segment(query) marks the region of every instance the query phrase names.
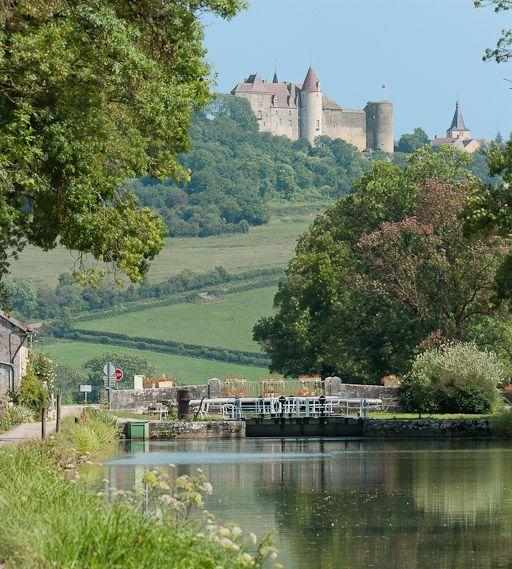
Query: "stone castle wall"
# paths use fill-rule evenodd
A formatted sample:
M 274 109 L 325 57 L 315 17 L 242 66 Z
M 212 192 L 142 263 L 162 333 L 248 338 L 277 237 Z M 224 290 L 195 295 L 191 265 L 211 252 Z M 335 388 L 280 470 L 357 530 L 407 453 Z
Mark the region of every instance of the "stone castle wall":
M 352 110 L 328 109 L 324 109 L 323 114 L 323 134 L 333 139 L 342 139 L 346 142 L 355 146 L 361 151 L 365 150 L 367 142 L 366 127 L 366 114 L 364 111 Z

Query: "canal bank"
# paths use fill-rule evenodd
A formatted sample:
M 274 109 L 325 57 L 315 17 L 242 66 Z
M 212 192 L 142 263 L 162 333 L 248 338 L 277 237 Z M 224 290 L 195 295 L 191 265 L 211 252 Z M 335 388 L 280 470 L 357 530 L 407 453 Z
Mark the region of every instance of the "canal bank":
M 175 420 L 168 421 L 162 420 L 149 421 L 123 420 L 118 421 L 126 439 L 145 439 L 164 440 L 187 439 L 220 439 L 266 437 L 352 437 L 374 439 L 425 439 L 474 438 L 478 439 L 503 438 L 502 434 L 493 432 L 491 421 L 486 418 L 464 419 L 376 419 L 368 418 L 354 419 L 343 417 L 319 417 L 303 419 L 275 418 L 250 419 L 238 421 L 218 420 L 197 421 Z

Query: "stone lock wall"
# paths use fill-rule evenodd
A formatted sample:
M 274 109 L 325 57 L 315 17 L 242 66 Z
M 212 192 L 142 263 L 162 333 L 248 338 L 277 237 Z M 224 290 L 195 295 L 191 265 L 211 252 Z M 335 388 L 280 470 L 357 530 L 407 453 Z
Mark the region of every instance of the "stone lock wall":
M 156 439 L 169 440 L 178 439 L 215 439 L 244 438 L 246 433 L 246 426 L 244 421 L 149 421 L 149 439 Z M 128 421 L 119 423 L 126 435 L 126 428 Z
M 364 419 L 363 426 L 363 436 L 376 438 L 380 437 L 399 438 L 447 438 L 456 437 L 487 438 L 492 436 L 490 424 L 487 419 L 407 419 L 409 420 L 391 419 L 382 420 L 376 419 Z

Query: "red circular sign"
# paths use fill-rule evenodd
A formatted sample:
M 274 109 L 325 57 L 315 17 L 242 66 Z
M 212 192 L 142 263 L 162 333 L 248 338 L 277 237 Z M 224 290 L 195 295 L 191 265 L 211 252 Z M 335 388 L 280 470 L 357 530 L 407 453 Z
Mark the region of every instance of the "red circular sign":
M 123 372 L 120 368 L 116 368 L 115 371 L 115 378 L 119 381 L 121 381 L 123 378 Z

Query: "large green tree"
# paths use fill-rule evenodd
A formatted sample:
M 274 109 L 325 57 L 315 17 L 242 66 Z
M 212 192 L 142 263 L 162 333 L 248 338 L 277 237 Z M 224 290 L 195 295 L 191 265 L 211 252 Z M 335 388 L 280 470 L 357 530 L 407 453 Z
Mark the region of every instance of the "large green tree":
M 471 337 L 472 325 L 482 317 L 496 314 L 492 302 L 495 273 L 505 251 L 494 235 L 469 239 L 464 238 L 462 213 L 467 199 L 477 193 L 480 184 L 466 168 L 472 157 L 445 146 L 437 153 L 427 146 L 411 155 L 405 168 L 386 162 L 377 163 L 355 183 L 352 195 L 340 200 L 319 217 L 299 241 L 295 256 L 287 268 L 287 279 L 280 287 L 275 299 L 276 315 L 262 319 L 255 327 L 254 337 L 272 357 L 272 369 L 291 375 L 316 372 L 335 373 L 348 380 L 375 381 L 383 374 L 404 372 L 418 344 L 437 331 L 448 337 Z
M 10 259 L 28 243 L 48 250 L 58 243 L 81 254 L 88 254 L 121 270 L 135 281 L 142 278 L 163 243 L 163 224 L 152 211 L 137 206 L 136 198 L 122 187 L 126 178 L 149 174 L 158 177 L 187 178 L 188 172 L 179 165 L 177 155 L 189 148 L 188 129 L 191 114 L 209 101 L 212 79 L 202 43 L 204 29 L 199 17 L 207 10 L 229 19 L 245 4 L 244 0 L 20 0 L 0 3 L 0 279 L 8 270 Z
M 430 140 L 427 134 L 420 126 L 414 129 L 413 133 L 406 133 L 401 136 L 398 143 L 397 150 L 398 152 L 411 153 L 428 144 L 429 144 Z

